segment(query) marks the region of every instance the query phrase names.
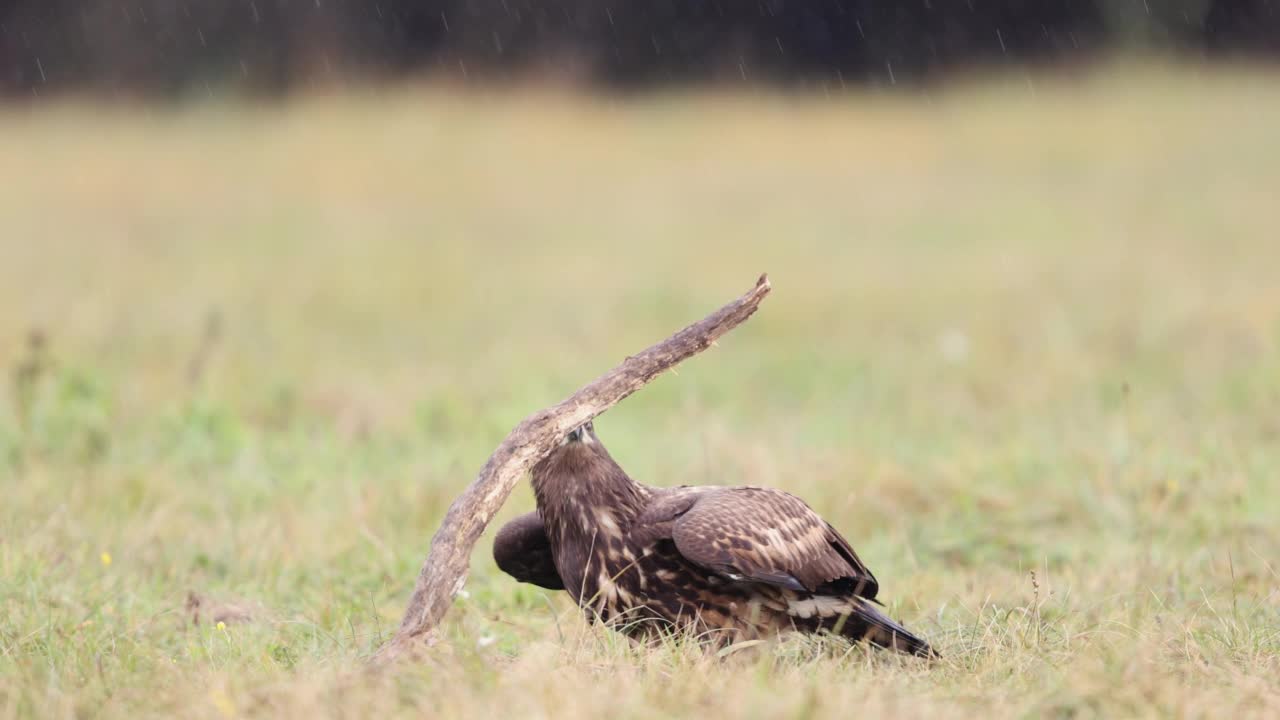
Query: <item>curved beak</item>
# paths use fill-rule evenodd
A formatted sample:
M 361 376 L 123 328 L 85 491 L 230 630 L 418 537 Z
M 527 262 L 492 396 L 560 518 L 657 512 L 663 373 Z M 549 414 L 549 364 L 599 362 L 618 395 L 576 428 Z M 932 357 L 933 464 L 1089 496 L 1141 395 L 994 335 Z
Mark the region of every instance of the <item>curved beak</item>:
M 587 423 L 569 432 L 567 439 L 568 442 L 577 442 L 588 443 L 592 442 L 592 437 L 590 423 Z

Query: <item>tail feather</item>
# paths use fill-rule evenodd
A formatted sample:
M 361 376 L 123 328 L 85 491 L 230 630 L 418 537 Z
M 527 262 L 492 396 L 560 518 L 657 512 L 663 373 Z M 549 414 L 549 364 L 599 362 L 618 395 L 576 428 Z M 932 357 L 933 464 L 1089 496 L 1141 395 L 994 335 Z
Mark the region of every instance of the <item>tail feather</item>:
M 941 656 L 928 643 L 885 615 L 870 603 L 860 601 L 845 622 L 840 634 L 855 640 L 865 640 L 882 647 L 925 657 L 937 658 Z

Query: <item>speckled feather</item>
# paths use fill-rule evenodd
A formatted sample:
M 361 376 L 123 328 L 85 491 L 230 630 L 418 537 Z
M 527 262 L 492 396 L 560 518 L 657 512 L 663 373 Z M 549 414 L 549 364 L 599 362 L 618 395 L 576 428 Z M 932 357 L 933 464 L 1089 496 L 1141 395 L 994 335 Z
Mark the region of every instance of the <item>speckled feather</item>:
M 520 581 L 567 591 L 590 615 L 637 637 L 663 627 L 693 629 L 726 641 L 790 631 L 829 631 L 918 654 L 932 654 L 928 645 L 882 614 L 873 604 L 880 587 L 875 578 L 839 533 L 799 498 L 779 490 L 753 487 L 700 487 L 654 488 L 634 482 L 615 462 L 587 424 L 532 470 L 532 478 L 538 509 L 503 526 L 495 540 L 494 557 L 500 568 Z
M 815 592 L 836 581 L 845 581 L 861 598 L 874 599 L 878 589 L 878 582 L 841 536 L 802 500 L 780 490 L 752 487 L 702 489 L 688 509 L 671 525 L 672 537 L 682 555 L 694 562 L 726 576 L 779 585 L 793 590 Z

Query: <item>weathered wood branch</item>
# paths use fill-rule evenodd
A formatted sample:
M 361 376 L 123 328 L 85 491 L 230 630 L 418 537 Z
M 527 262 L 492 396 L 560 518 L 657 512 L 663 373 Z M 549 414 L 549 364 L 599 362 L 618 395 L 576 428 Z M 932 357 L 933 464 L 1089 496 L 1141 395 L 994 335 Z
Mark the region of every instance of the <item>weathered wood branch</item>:
M 416 582 L 415 588 L 396 635 L 378 651 L 376 659 L 384 662 L 395 658 L 428 638 L 448 610 L 467 577 L 472 549 L 517 482 L 539 461 L 548 455 L 566 434 L 628 397 L 666 370 L 713 345 L 714 341 L 749 318 L 772 288 L 766 275 L 762 275 L 750 291 L 698 322 L 635 355 L 554 406 L 532 414 L 519 423 L 491 455 L 475 479 L 451 506 L 432 540 L 430 550 Z

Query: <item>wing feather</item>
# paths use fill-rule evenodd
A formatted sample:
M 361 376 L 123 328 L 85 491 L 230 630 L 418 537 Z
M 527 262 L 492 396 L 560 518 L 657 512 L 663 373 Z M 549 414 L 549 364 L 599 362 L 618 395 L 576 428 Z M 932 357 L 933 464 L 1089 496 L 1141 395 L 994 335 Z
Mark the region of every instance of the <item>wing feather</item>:
M 545 530 L 545 526 L 539 513 L 535 511 L 517 517 L 502 527 L 495 538 L 493 549 L 494 559 L 499 568 L 519 581 L 555 590 L 565 589 L 564 584 L 556 568 L 550 542 Z
M 834 584 L 843 591 L 872 600 L 878 591 L 878 583 L 844 538 L 799 498 L 781 491 L 763 488 L 743 487 L 739 488 L 699 488 L 666 502 L 662 514 L 678 550 L 685 558 L 730 580 L 747 580 L 812 592 Z

